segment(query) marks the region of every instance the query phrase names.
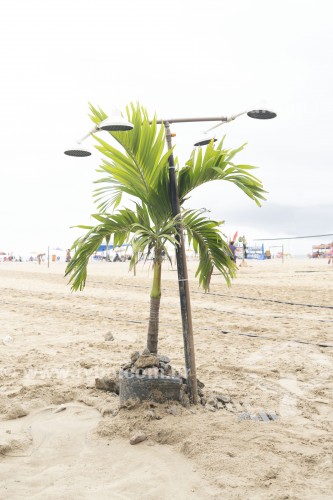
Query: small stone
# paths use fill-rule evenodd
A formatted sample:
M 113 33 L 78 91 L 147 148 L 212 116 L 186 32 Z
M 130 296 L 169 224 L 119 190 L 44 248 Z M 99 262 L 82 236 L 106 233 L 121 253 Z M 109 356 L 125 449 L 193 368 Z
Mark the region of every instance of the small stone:
M 102 379 L 98 378 L 95 379 L 95 387 L 98 389 L 113 392 L 117 394 L 119 394 L 119 381 L 117 378 L 107 377 L 103 377 Z
M 145 355 L 150 355 L 151 354 L 148 348 L 146 348 L 142 351 L 142 355 L 147 356 Z
M 225 395 L 223 395 L 219 394 L 215 396 L 217 400 L 225 404 L 231 402 L 231 398 L 229 396 Z
M 137 351 L 135 351 L 135 352 L 131 354 L 131 362 L 133 365 L 140 356 L 140 353 Z
M 217 411 L 215 410 L 217 409 L 213 406 L 208 404 L 206 404 L 205 408 L 210 411 L 213 412 Z
M 144 417 L 149 420 L 153 420 L 154 418 L 155 413 L 154 412 L 153 410 L 149 410 L 145 412 Z
M 162 418 L 153 410 L 149 410 L 145 412 L 145 418 L 149 420 L 159 420 Z
M 142 431 L 137 431 L 137 432 L 133 434 L 130 438 L 130 444 L 133 445 L 137 444 L 147 439 L 147 438 L 146 434 Z
M 162 371 L 163 371 L 166 376 L 168 376 L 172 374 L 172 368 L 170 364 L 165 364 L 167 363 L 160 362 L 160 367 Z
M 173 415 L 174 416 L 180 416 L 182 412 L 181 413 L 181 408 L 175 405 L 172 406 L 167 409 L 167 412 Z
M 207 405 L 213 406 L 215 409 L 217 406 L 218 401 L 217 398 L 211 397 L 210 397 L 207 400 Z
M 223 409 L 224 407 L 224 405 L 219 401 L 218 400 L 217 407 L 219 409 Z
M 113 334 L 109 332 L 109 333 L 106 334 L 104 338 L 106 342 L 107 341 L 113 341 L 114 339 L 114 338 Z
M 230 403 L 226 403 L 225 406 L 227 410 L 233 413 L 235 412 L 233 405 Z
M 80 366 L 86 369 L 90 369 L 93 365 L 91 361 L 85 360 L 81 360 L 80 362 Z
M 160 362 L 168 364 L 169 362 L 170 364 L 170 359 L 169 357 L 164 355 L 160 355 L 159 358 Z
M 135 363 L 135 367 L 138 369 L 142 369 L 155 366 L 158 367 L 159 363 L 159 358 L 156 356 L 149 354 L 151 355 L 142 355 L 137 359 Z
M 13 343 L 14 341 L 13 337 L 9 335 L 6 335 L 2 340 L 3 344 L 5 345 L 9 345 Z

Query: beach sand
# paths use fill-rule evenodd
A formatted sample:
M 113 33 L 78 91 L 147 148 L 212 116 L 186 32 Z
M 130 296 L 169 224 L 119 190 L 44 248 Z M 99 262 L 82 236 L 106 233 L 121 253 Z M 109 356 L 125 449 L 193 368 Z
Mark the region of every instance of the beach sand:
M 72 293 L 64 275 L 65 264 L 59 263 L 12 263 L 0 263 L 0 499 L 170 499 L 244 499 L 333 499 L 333 405 L 332 401 L 333 373 L 333 269 L 326 260 L 276 259 L 269 261 L 249 261 L 242 267 L 229 290 L 220 275 L 213 274 L 210 293 L 204 294 L 194 276 L 197 262 L 188 261 L 198 379 L 205 383 L 205 394 L 219 393 L 230 397 L 234 406 L 212 411 L 203 406 L 185 408 L 175 403 L 161 404 L 153 408 L 148 404 L 118 411 L 118 396 L 95 388 L 95 378 L 114 374 L 133 352 L 145 348 L 152 268 L 139 266 L 135 277 L 128 272 L 128 263 L 94 263 L 90 265 L 86 289 L 82 292 Z M 170 356 L 173 367 L 183 370 L 183 345 L 177 279 L 177 273 L 166 263 L 163 272 L 159 346 L 159 353 Z M 269 422 L 238 419 L 242 407 L 252 414 L 274 411 L 279 420 Z M 139 430 L 146 432 L 147 440 L 134 446 L 129 443 L 130 435 Z M 114 341 L 104 341 L 107 333 L 113 333 Z

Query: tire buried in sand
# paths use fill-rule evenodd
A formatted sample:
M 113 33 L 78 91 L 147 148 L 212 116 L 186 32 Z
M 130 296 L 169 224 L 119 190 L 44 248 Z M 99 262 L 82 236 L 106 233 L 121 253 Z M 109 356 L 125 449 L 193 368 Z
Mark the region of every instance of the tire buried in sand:
M 166 376 L 156 377 L 152 377 L 145 375 L 138 375 L 122 369 L 119 374 L 119 392 L 120 404 L 122 404 L 129 400 L 152 401 L 158 403 L 162 403 L 169 400 L 180 401 L 180 392 L 183 382 L 180 377 L 170 377 Z

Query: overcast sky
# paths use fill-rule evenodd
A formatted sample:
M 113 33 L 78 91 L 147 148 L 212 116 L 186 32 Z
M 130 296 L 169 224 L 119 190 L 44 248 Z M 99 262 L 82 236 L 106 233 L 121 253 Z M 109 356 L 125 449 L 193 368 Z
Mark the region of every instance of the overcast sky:
M 192 205 L 210 209 L 213 216 L 226 221 L 225 233 L 230 236 L 237 230 L 251 241 L 255 238 L 333 233 L 332 183 L 333 57 L 332 2 L 328 0 L 234 0 L 170 0 L 166 3 L 155 0 L 93 0 L 11 0 L 0 3 L 0 130 L 1 152 L 0 211 L 0 250 L 8 251 L 22 249 L 41 251 L 49 246 L 67 248 L 80 233 L 72 225 L 90 223 L 90 213 L 95 211 L 92 199 L 93 184 L 100 159 L 98 153 L 85 159 L 67 157 L 62 152 L 91 129 L 87 102 L 99 105 L 108 113 L 117 108 L 123 110 L 130 101 L 138 101 L 159 117 L 208 116 L 231 114 L 265 105 L 274 109 L 278 115 L 276 119 L 267 121 L 252 120 L 245 115 L 217 129 L 218 137 L 226 134 L 226 147 L 236 147 L 247 141 L 247 146 L 237 160 L 258 166 L 256 173 L 269 193 L 263 207 L 259 208 L 241 192 L 229 183 L 212 185 L 198 192 L 191 200 Z M 182 165 L 191 153 L 193 140 L 212 124 L 184 124 L 174 126 L 176 153 Z M 309 252 L 312 244 L 333 239 L 301 240 L 303 252 Z

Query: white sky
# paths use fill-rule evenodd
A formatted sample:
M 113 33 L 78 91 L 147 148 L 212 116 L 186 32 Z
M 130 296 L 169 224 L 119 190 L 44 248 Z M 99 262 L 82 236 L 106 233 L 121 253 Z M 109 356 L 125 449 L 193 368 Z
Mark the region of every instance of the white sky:
M 170 0 L 166 2 L 155 0 L 55 0 L 2 0 L 0 7 L 0 130 L 1 152 L 0 211 L 0 250 L 8 251 L 24 249 L 40 251 L 50 247 L 69 247 L 80 231 L 68 227 L 91 222 L 89 214 L 95 211 L 92 199 L 93 183 L 99 162 L 98 152 L 85 159 L 67 157 L 62 152 L 91 129 L 91 123 L 88 117 L 88 101 L 100 106 L 108 113 L 117 108 L 122 109 L 131 101 L 138 101 L 160 117 L 206 116 L 232 114 L 266 103 L 278 112 L 278 118 L 268 121 L 251 120 L 246 115 L 218 129 L 220 135 L 227 133 L 226 145 L 234 148 L 247 141 L 247 147 L 237 160 L 261 167 L 255 172 L 269 192 L 268 199 L 260 209 L 233 186 L 225 184 L 207 186 L 192 198 L 193 206 L 210 208 L 213 216 L 226 221 L 225 232 L 230 236 L 237 230 L 251 241 L 255 238 L 333 233 L 332 182 L 333 57 L 332 2 L 328 0 L 234 0 Z M 174 126 L 177 157 L 184 163 L 191 152 L 193 139 L 212 124 L 184 124 Z M 291 250 L 309 252 L 312 244 L 333 238 L 301 241 Z

